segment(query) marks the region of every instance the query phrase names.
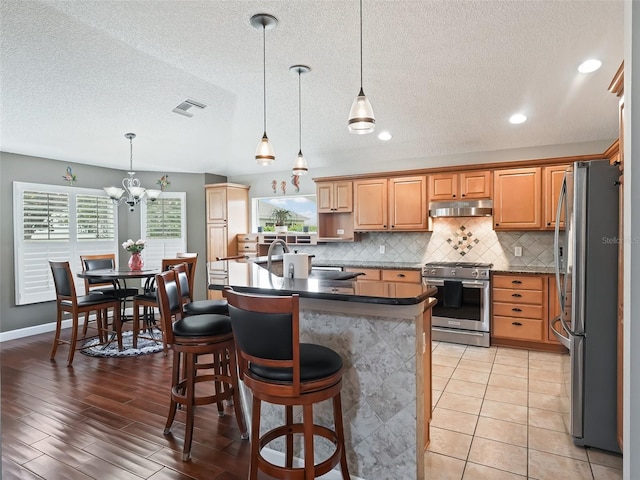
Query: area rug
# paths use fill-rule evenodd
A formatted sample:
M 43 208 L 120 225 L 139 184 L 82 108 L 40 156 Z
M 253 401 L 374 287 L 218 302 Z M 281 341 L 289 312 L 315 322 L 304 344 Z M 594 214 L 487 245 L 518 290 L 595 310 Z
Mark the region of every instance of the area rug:
M 137 348 L 134 349 L 132 343 L 132 331 L 126 331 L 122 333 L 123 350 L 118 350 L 118 346 L 115 337 L 111 343 L 104 345 L 99 345 L 99 338 L 89 339 L 83 346 L 82 353 L 86 355 L 98 357 L 128 357 L 156 353 L 163 350 L 162 335 L 160 329 L 154 328 L 152 332 L 153 336 L 157 341 L 152 340 L 147 332 L 144 333 L 144 338 L 138 337 Z

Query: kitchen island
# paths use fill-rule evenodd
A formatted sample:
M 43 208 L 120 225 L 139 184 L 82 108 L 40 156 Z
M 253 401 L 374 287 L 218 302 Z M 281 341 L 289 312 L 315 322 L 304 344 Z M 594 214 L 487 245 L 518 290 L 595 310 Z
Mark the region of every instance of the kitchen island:
M 436 289 L 425 285 L 420 294 L 414 297 L 379 297 L 355 294 L 355 282 L 351 280 L 328 280 L 319 278 L 299 279 L 280 278 L 248 259 L 209 263 L 209 289 L 221 290 L 227 285 L 241 292 L 271 295 L 300 294 L 300 321 L 301 341 L 321 344 L 337 351 L 343 359 L 344 367 L 342 398 L 347 456 L 351 475 L 368 480 L 387 478 L 424 479 L 424 452 L 429 442 L 429 424 L 431 417 L 431 308 L 435 302 L 432 296 Z M 265 431 L 283 422 L 283 409 L 267 404 L 262 409 L 262 426 Z M 332 425 L 331 402 L 324 402 L 313 410 L 316 423 Z M 332 453 L 333 445 L 317 438 L 315 444 L 317 462 Z M 280 439 L 269 444 L 268 448 L 284 453 L 284 442 Z M 245 399 L 250 393 L 244 388 Z

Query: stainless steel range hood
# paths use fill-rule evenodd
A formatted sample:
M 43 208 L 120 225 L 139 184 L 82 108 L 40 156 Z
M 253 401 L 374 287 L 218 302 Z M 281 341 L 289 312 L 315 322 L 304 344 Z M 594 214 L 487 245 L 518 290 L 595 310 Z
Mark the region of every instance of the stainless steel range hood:
M 463 201 L 452 201 L 430 202 L 429 205 L 429 215 L 432 217 L 464 217 L 487 216 L 491 216 L 492 214 L 493 200 L 465 200 Z

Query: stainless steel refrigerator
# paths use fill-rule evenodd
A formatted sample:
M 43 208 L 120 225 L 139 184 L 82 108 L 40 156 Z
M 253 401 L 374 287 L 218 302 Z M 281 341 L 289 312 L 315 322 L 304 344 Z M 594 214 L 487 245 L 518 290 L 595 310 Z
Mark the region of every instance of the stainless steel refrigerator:
M 618 202 L 619 190 L 617 182 L 619 175 L 618 168 L 603 161 L 576 162 L 565 174 L 557 210 L 557 219 L 564 218 L 565 228 L 562 232 L 557 221 L 554 244 L 556 275 L 561 315 L 553 320 L 552 327 L 557 338 L 570 352 L 566 375 L 571 407 L 570 432 L 576 444 L 619 453 L 616 437 L 616 419 L 617 397 L 616 379 L 617 339 L 616 335 L 617 309 Z

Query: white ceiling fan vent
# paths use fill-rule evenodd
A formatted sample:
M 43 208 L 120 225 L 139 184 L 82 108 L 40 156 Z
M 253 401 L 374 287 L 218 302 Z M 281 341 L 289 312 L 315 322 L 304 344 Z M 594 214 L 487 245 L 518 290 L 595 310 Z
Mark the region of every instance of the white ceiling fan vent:
M 207 105 L 192 99 L 187 99 L 182 102 L 171 111 L 189 117 L 193 117 L 193 113 L 188 111 L 193 107 L 201 110 L 207 107 Z

